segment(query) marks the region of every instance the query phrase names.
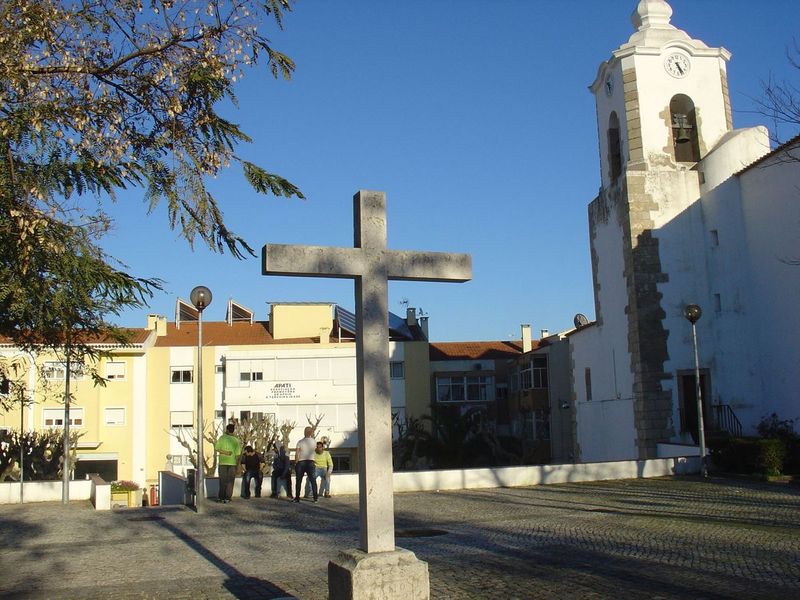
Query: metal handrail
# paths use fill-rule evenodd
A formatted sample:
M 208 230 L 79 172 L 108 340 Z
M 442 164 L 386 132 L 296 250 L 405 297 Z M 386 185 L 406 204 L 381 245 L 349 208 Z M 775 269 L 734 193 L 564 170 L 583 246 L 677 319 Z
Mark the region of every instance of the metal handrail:
M 718 430 L 724 431 L 735 437 L 742 437 L 742 424 L 729 404 L 716 404 L 712 406 L 714 417 L 714 421 Z

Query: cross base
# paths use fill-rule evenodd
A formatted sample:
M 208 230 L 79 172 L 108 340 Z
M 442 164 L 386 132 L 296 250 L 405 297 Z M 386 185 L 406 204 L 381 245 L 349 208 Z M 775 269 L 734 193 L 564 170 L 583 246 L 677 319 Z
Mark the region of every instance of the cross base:
M 341 551 L 336 559 L 330 561 L 328 565 L 328 578 L 329 600 L 430 600 L 430 587 L 427 563 L 416 558 L 415 553 L 397 547 L 395 551 L 370 553 L 357 549 Z

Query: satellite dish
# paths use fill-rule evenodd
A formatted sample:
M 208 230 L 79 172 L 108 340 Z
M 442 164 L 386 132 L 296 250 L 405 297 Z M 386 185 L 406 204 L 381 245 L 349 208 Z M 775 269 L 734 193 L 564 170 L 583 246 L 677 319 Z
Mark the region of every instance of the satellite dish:
M 579 313 L 574 316 L 573 322 L 576 329 L 579 329 L 589 324 L 589 319 L 583 314 Z

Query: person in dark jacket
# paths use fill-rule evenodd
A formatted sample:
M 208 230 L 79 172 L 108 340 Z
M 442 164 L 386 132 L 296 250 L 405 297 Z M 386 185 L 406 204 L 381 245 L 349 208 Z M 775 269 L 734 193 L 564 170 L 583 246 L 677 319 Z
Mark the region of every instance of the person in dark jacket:
M 273 460 L 272 466 L 271 485 L 271 497 L 275 498 L 279 496 L 279 490 L 282 485 L 286 491 L 286 495 L 291 498 L 290 466 L 290 462 L 289 458 L 286 454 L 284 446 L 280 446 Z
M 247 445 L 241 458 L 241 462 L 245 467 L 245 471 L 242 478 L 241 493 L 241 497 L 247 499 L 250 497 L 250 484 L 251 480 L 255 480 L 255 497 L 260 497 L 261 493 L 263 478 L 261 470 L 261 466 L 264 462 L 263 458 L 254 450 L 252 446 Z

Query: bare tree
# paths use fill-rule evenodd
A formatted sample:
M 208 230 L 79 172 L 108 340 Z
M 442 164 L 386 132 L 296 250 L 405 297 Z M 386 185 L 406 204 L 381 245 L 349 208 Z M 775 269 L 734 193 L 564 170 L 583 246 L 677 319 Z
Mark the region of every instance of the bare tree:
M 771 140 L 777 144 L 782 144 L 796 135 L 800 130 L 800 89 L 795 82 L 785 79 L 777 79 L 771 75 L 763 84 L 763 94 L 761 98 L 755 99 L 756 111 L 769 119 L 772 123 Z M 800 43 L 795 39 L 792 44 L 787 50 L 787 59 L 792 67 L 800 74 Z M 781 160 L 800 161 L 800 144 L 786 149 Z

